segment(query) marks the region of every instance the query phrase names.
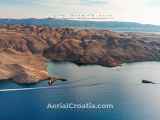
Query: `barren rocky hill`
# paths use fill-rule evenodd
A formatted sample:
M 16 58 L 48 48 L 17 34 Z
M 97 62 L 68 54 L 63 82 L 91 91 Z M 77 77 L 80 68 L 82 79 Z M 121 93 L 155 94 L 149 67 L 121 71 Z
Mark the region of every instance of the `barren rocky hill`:
M 63 28 L 53 28 L 41 26 L 34 26 L 12 25 L 1 25 L 0 28 L 0 79 L 12 79 L 21 83 L 25 83 L 36 82 L 40 80 L 48 78 L 45 62 L 45 58 L 50 59 L 54 61 L 66 61 L 73 62 L 79 64 L 95 64 L 112 67 L 119 65 L 125 62 L 150 61 L 156 60 L 156 61 L 160 59 L 160 35 L 156 34 L 148 33 L 118 33 L 107 30 L 95 30 Z M 42 65 L 44 67 L 38 67 Z
M 44 58 L 41 56 L 36 55 L 32 55 L 27 53 L 18 52 L 12 49 L 1 49 L 0 52 L 0 76 L 1 80 L 12 80 L 18 83 L 32 83 L 40 81 L 38 80 L 43 80 L 48 79 L 48 74 L 45 63 L 45 58 Z

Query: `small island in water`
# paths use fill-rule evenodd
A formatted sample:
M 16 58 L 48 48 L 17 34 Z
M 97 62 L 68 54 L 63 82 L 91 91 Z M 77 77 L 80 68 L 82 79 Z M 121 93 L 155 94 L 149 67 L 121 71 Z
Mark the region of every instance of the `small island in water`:
M 84 65 L 93 64 L 100 65 L 108 67 L 113 67 L 121 65 L 123 63 L 137 62 L 148 61 L 160 61 L 160 35 L 152 33 L 123 32 L 114 32 L 110 30 L 81 29 L 75 28 L 54 28 L 45 26 L 27 25 L 0 25 L 0 81 L 10 80 L 20 84 L 30 84 L 37 83 L 43 80 L 58 79 L 57 77 L 48 75 L 47 66 L 48 59 L 49 60 L 60 62 L 65 62 L 63 61 L 72 62 L 80 65 Z

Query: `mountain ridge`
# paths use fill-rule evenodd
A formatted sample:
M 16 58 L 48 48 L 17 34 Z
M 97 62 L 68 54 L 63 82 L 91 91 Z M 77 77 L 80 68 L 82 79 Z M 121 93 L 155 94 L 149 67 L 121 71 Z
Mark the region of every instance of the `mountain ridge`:
M 53 27 L 59 27 L 63 28 L 67 27 L 74 28 L 86 28 L 91 29 L 89 28 L 100 29 L 109 29 L 114 31 L 118 31 L 139 32 L 160 32 L 160 25 L 144 24 L 139 23 L 135 22 L 128 22 L 110 21 L 87 21 L 69 20 L 64 19 L 46 18 L 39 18 L 41 19 L 33 18 L 17 19 L 1 18 L 0 21 L 0 25 L 6 24 L 11 25 L 19 25 L 17 24 L 26 25 L 39 25 Z
M 0 81 L 5 80 L 11 80 L 18 83 L 25 83 L 27 84 L 36 83 L 42 80 L 47 80 L 52 78 L 48 74 L 46 65 L 47 59 L 54 61 L 63 62 L 71 62 L 82 65 L 100 65 L 109 67 L 113 67 L 118 66 L 124 63 L 136 62 L 149 61 L 160 61 L 160 35 L 151 33 L 119 32 L 114 32 L 110 30 L 83 29 L 69 28 L 55 28 L 46 26 L 26 25 L 0 25 Z

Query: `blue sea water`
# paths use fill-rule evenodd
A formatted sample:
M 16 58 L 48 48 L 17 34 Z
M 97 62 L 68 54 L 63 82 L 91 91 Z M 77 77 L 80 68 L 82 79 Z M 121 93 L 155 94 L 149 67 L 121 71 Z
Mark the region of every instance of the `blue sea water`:
M 143 120 L 160 120 L 160 84 L 142 84 L 141 80 L 145 79 L 160 83 L 160 62 L 145 62 L 129 64 L 125 64 L 120 67 L 110 68 L 96 65 L 80 66 L 70 63 L 53 63 L 49 62 L 48 65 L 49 74 L 54 75 L 58 75 L 68 79 L 69 80 L 65 82 L 57 81 L 54 87 L 52 88 L 39 89 L 15 91 L 0 91 L 0 120 L 65 120 L 69 119 L 82 120 Z M 72 103 L 84 103 L 91 102 L 97 104 L 113 104 L 115 108 L 111 109 L 48 109 L 46 108 L 49 103 L 53 104 L 58 103 Z M 21 86 L 14 83 L 8 82 L 4 82 L 0 84 L 0 89 L 22 89 L 27 87 L 32 88 L 36 88 L 41 87 L 48 86 L 46 81 L 35 85 L 27 86 Z

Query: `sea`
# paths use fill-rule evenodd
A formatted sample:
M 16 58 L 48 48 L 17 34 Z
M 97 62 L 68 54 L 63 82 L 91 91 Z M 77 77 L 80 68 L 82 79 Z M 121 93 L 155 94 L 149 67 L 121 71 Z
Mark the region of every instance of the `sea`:
M 125 64 L 121 66 L 110 68 L 97 65 L 91 65 L 79 66 L 73 63 L 65 62 L 61 63 L 53 62 L 48 62 L 48 71 L 51 76 L 60 76 L 67 79 L 67 81 L 56 81 L 52 86 L 48 86 L 48 82 L 44 81 L 37 84 L 31 85 L 19 85 L 15 83 L 11 82 L 0 82 L 0 120 L 70 120 L 136 120 L 160 120 L 160 62 L 140 62 Z M 152 81 L 157 84 L 146 84 L 142 83 L 142 80 L 147 80 Z M 135 32 L 134 30 L 129 29 L 125 32 Z M 123 29 L 116 29 L 116 31 L 123 31 Z M 149 30 L 150 33 L 155 31 Z M 138 29 L 136 32 L 140 31 Z
M 67 79 L 67 81 L 59 81 L 55 82 L 53 86 L 48 86 L 47 81 L 43 81 L 38 84 L 28 86 L 24 85 L 20 85 L 10 82 L 1 82 L 0 87 L 0 120 L 64 120 L 72 119 L 77 120 L 143 120 L 159 120 L 160 118 L 160 79 L 160 62 L 144 62 L 125 64 L 121 66 L 110 68 L 97 65 L 91 65 L 79 66 L 75 64 L 67 62 L 60 63 L 48 62 L 48 70 L 50 75 L 55 75 L 63 77 Z M 141 80 L 149 80 L 154 82 L 158 84 L 143 84 Z M 88 103 L 91 106 L 86 107 Z M 86 105 L 85 108 L 81 106 Z M 109 107 L 105 107 L 105 105 Z

